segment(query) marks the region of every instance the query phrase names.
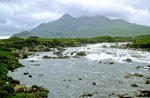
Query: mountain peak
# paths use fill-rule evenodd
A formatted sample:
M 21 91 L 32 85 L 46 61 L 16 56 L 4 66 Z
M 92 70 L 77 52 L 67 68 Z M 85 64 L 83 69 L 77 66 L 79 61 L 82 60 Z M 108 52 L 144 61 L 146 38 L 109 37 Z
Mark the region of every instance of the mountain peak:
M 64 14 L 61 18 L 74 18 L 72 16 L 68 14 Z

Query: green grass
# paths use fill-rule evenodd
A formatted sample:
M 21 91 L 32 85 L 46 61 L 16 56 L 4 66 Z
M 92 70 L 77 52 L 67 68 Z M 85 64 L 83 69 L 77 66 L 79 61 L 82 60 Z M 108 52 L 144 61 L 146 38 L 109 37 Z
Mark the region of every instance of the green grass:
M 139 48 L 143 49 L 150 50 L 150 35 L 143 35 L 135 37 L 135 42 L 130 46 L 133 48 Z

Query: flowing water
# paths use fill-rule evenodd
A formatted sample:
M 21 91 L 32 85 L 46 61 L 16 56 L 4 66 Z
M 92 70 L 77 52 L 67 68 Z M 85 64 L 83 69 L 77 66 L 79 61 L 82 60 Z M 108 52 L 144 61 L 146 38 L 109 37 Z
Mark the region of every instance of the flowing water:
M 17 71 L 13 72 L 9 72 L 8 75 L 13 77 L 15 79 L 20 80 L 21 83 L 27 84 L 27 86 L 30 86 L 35 84 L 38 85 L 42 86 L 46 88 L 50 91 L 49 96 L 49 98 L 78 98 L 85 93 L 95 93 L 92 98 L 108 98 L 111 94 L 111 97 L 117 97 L 116 96 L 116 94 L 124 94 L 125 93 L 131 94 L 139 89 L 148 89 L 150 86 L 150 84 L 144 84 L 145 78 L 141 77 L 138 77 L 124 78 L 124 74 L 127 72 L 132 73 L 137 73 L 142 74 L 146 76 L 150 75 L 150 71 L 148 65 L 150 65 L 150 52 L 125 49 L 111 48 L 111 45 L 117 45 L 119 46 L 127 43 L 101 43 L 99 44 L 92 44 L 80 47 L 78 47 L 66 48 L 66 49 L 63 53 L 68 55 L 72 57 L 68 59 L 43 59 L 43 56 L 47 55 L 52 56 L 56 56 L 51 52 L 38 52 L 34 55 L 33 55 L 26 59 L 20 59 L 19 62 L 26 66 L 22 68 L 18 68 Z M 86 51 L 87 56 L 84 56 L 80 58 L 73 58 L 71 54 L 74 51 Z M 29 72 L 32 76 L 32 78 L 28 77 L 29 76 L 22 74 L 25 72 Z M 135 83 L 140 87 L 133 87 L 129 85 L 133 83 Z M 129 58 L 133 61 L 131 62 L 127 62 L 123 60 Z M 137 69 L 136 67 L 139 66 L 144 66 L 143 68 Z M 32 63 L 31 60 L 35 60 Z M 33 66 L 35 65 L 40 65 L 38 66 Z M 112 94 L 115 94 L 115 95 L 112 96 Z M 109 62 L 113 62 L 112 64 Z

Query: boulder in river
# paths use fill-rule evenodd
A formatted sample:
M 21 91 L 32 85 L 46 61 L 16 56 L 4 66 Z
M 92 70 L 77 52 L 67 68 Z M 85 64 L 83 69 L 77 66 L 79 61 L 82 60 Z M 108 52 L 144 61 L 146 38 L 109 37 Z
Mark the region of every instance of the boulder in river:
M 114 62 L 110 62 L 109 64 L 114 64 Z
M 24 75 L 28 75 L 30 73 L 28 72 L 24 72 Z
M 71 57 L 66 55 L 64 55 L 66 56 L 62 55 L 60 55 L 56 58 L 63 59 L 67 59 Z
M 32 62 L 34 62 L 34 60 L 29 61 Z
M 82 78 L 79 78 L 79 80 L 82 80 Z
M 32 78 L 32 75 L 28 75 L 28 77 Z
M 51 57 L 47 55 L 43 56 L 43 59 L 50 59 Z
M 60 55 L 62 54 L 62 51 L 54 51 L 53 54 Z
M 139 90 L 140 92 L 138 95 L 138 97 L 144 97 L 149 98 L 150 96 L 150 89 L 146 90 L 142 89 L 144 90 Z
M 146 80 L 145 84 L 150 84 L 150 80 Z
M 111 64 L 111 65 L 115 63 L 112 61 L 107 61 L 103 64 Z
M 135 83 L 132 83 L 131 86 L 133 87 L 137 87 L 139 86 Z
M 99 63 L 102 63 L 102 61 L 99 61 Z
M 128 62 L 132 62 L 133 61 L 129 58 L 126 59 L 122 61 Z
M 86 56 L 86 52 L 84 51 L 81 51 L 77 52 L 76 56 Z
M 101 46 L 104 48 L 107 48 L 107 46 L 105 45 Z
M 134 73 L 133 75 L 132 73 L 132 76 L 141 77 L 143 77 L 143 75 L 138 73 Z
M 127 94 L 118 94 L 117 96 L 120 98 L 134 98 L 134 97 Z
M 95 94 L 97 94 L 97 92 L 93 92 L 95 93 L 85 93 L 78 97 L 91 97 Z
M 95 81 L 94 83 L 93 81 L 92 85 L 96 85 Z
M 137 66 L 136 69 L 144 68 L 144 66 Z
M 21 85 L 17 85 L 14 89 L 14 91 L 19 93 L 20 92 L 24 92 L 26 89 L 26 85 L 24 84 L 19 84 Z

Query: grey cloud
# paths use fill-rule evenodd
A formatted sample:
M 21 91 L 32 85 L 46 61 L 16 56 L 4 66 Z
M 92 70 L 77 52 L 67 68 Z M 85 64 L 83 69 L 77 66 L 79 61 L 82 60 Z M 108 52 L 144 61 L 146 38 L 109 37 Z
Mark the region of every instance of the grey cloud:
M 11 35 L 18 32 L 25 30 L 29 30 L 35 27 L 41 23 L 43 23 L 55 20 L 62 16 L 63 14 L 67 13 L 75 17 L 78 17 L 86 15 L 89 16 L 94 16 L 101 15 L 106 16 L 110 18 L 119 18 L 127 20 L 127 21 L 135 23 L 145 25 L 149 25 L 150 27 L 149 19 L 150 21 L 150 4 L 149 0 L 91 0 L 41 0 L 0 0 L 0 34 L 6 33 L 11 32 Z

